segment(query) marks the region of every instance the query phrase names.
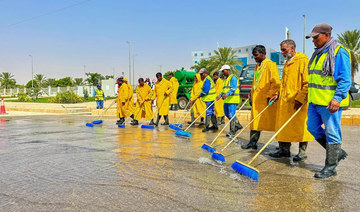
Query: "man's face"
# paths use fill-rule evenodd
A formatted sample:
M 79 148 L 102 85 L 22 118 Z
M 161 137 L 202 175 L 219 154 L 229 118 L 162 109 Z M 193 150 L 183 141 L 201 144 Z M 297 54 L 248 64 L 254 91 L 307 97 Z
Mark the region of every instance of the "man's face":
M 207 74 L 205 73 L 203 73 L 199 76 L 201 76 L 201 80 L 204 80 L 206 78 Z
M 171 75 L 169 75 L 169 79 L 170 79 L 174 76 Z
M 220 77 L 218 75 L 213 75 L 214 80 L 216 80 Z
M 162 76 L 157 76 L 157 80 L 160 82 L 162 80 Z
M 101 90 L 101 86 L 96 87 L 99 89 L 97 90 Z
M 222 71 L 223 75 L 225 76 L 229 76 L 230 74 L 230 70 L 228 69 L 226 69 Z
M 144 81 L 140 81 L 139 84 L 140 86 L 144 86 Z
M 265 55 L 264 54 L 257 51 L 254 51 L 253 55 L 256 62 L 258 63 L 262 62 L 265 58 Z
M 315 46 L 315 47 L 319 48 L 323 46 L 330 38 L 330 34 L 328 33 L 324 33 L 326 34 L 320 34 L 316 36 L 313 37 L 313 40 L 312 40 Z
M 124 81 L 120 81 L 117 83 L 121 86 L 122 85 Z
M 287 60 L 291 59 L 294 55 L 294 47 L 286 44 L 282 44 L 280 47 L 281 53 L 284 57 L 286 61 Z

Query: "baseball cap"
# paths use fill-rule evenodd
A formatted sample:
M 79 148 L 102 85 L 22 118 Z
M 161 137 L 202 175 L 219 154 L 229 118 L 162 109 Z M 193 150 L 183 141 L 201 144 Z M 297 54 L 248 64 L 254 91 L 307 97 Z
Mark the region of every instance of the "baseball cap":
M 306 36 L 306 39 L 308 39 L 308 38 L 316 36 L 322 33 L 331 33 L 332 29 L 333 28 L 329 25 L 325 23 L 321 23 L 321 24 L 316 25 L 313 29 L 311 33 Z
M 201 68 L 198 73 L 200 74 L 204 73 L 208 73 L 207 72 L 206 68 Z
M 230 70 L 231 70 L 230 66 L 228 65 L 223 65 L 220 70 L 221 73 L 222 71 L 227 69 Z

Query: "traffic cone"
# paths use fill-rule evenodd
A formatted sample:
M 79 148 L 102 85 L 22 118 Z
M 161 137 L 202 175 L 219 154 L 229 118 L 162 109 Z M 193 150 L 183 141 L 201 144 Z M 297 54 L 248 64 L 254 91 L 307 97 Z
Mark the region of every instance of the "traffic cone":
M 0 114 L 6 114 L 6 112 L 4 103 L 4 99 L 5 98 L 1 97 L 1 103 Z

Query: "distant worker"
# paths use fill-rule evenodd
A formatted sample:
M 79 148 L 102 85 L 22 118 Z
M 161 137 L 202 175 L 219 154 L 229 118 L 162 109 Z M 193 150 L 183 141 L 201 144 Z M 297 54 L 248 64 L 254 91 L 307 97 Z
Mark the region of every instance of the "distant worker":
M 128 98 L 127 96 L 128 109 L 131 115 L 130 114 L 130 119 L 131 117 L 133 121 L 134 119 L 134 97 L 133 93 L 134 93 L 132 85 L 128 81 L 126 77 L 122 78 L 124 79 L 124 83 L 128 86 Z
M 215 102 L 215 112 L 216 116 L 218 119 L 218 124 L 225 124 L 224 104 L 224 103 L 222 98 Z M 219 76 L 219 72 L 215 72 L 213 73 L 213 77 L 215 84 L 216 96 L 219 96 L 222 92 L 224 85 L 224 81 Z
M 191 106 L 193 106 L 191 113 L 191 121 L 188 122 L 188 124 L 191 124 L 194 120 L 195 122 L 195 117 L 196 117 L 200 116 L 201 113 L 206 110 L 206 105 L 201 99 L 197 99 L 199 96 L 202 90 L 203 84 L 204 83 L 201 79 L 201 77 L 199 73 L 195 75 L 194 80 L 193 86 L 190 94 L 190 98 Z M 204 112 L 201 116 L 200 124 L 198 125 L 200 126 L 204 125 L 204 119 L 206 115 Z
M 255 68 L 254 76 L 250 95 L 249 96 L 252 107 L 251 108 L 251 120 L 259 114 L 269 104 L 271 97 L 278 93 L 280 88 L 280 83 L 278 69 L 275 62 L 271 61 L 270 59 L 266 58 L 266 48 L 262 45 L 256 45 L 253 50 L 252 53 L 257 64 Z M 276 115 L 277 107 L 277 103 L 275 103 L 261 114 L 250 126 L 250 140 L 248 144 L 242 146 L 243 149 L 257 149 L 257 143 L 259 139 L 262 130 L 269 131 L 275 131 Z M 284 148 L 283 144 L 285 145 L 289 143 L 279 143 L 280 147 L 278 148 Z
M 165 122 L 160 125 L 169 125 L 169 120 L 168 116 L 169 112 L 169 96 L 171 92 L 171 84 L 169 81 L 162 77 L 162 75 L 159 71 L 156 75 L 157 79 L 157 81 L 155 85 L 154 93 L 152 97 L 153 102 L 156 98 L 157 114 L 157 119 L 155 123 L 154 123 L 152 119 L 149 125 L 153 125 L 158 126 L 161 116 L 165 116 L 164 117 Z
M 201 92 L 197 99 L 199 98 L 204 102 L 205 102 L 206 106 L 205 111 L 206 109 L 205 127 L 202 131 L 202 132 L 206 132 L 210 130 L 218 130 L 217 119 L 216 119 L 214 102 L 216 99 L 216 95 L 215 84 L 210 76 L 208 76 L 206 68 L 201 68 L 198 73 L 200 74 L 201 79 L 203 82 L 203 84 Z M 212 127 L 209 127 L 210 121 L 210 119 L 212 123 Z M 196 102 L 196 99 L 192 101 Z
M 151 102 L 151 98 L 153 93 L 151 87 L 147 84 L 145 83 L 143 78 L 139 78 L 138 83 L 139 81 L 139 84 L 136 88 L 136 92 L 137 98 L 135 110 L 134 115 L 135 113 L 134 119 L 131 124 L 132 125 L 138 125 L 139 120 L 141 120 L 141 118 L 145 118 L 147 121 L 152 119 L 153 115 L 152 107 Z
M 285 40 L 280 43 L 280 50 L 286 61 L 284 66 L 279 94 L 276 94 L 270 99 L 274 101 L 278 101 L 278 106 L 276 116 L 276 120 L 275 131 L 279 130 L 282 126 L 307 100 L 308 86 L 308 59 L 305 54 L 295 51 L 296 45 L 293 40 Z M 294 162 L 305 160 L 307 157 L 305 152 L 309 141 L 315 140 L 308 130 L 306 125 L 307 117 L 308 103 L 306 103 L 301 110 L 276 137 L 280 147 L 278 151 L 269 154 L 270 156 L 275 158 L 286 157 L 291 157 L 290 148 L 291 142 L 299 142 L 299 152 L 293 159 Z M 284 143 L 286 144 L 279 144 Z
M 176 111 L 178 107 L 177 105 L 178 103 L 177 99 L 177 95 L 179 87 L 179 84 L 177 79 L 175 78 L 173 73 L 170 73 L 169 76 L 172 90 L 170 96 L 170 103 L 171 107 L 170 110 L 174 110 Z
M 93 95 L 95 98 L 97 107 L 95 108 L 99 109 L 103 109 L 105 97 L 104 91 L 101 89 L 101 85 L 99 84 L 97 84 L 97 88 L 94 91 Z
M 235 75 L 231 73 L 231 67 L 228 65 L 223 65 L 220 70 L 222 73 L 226 78 L 225 85 L 224 85 L 222 93 L 217 96 L 217 100 L 218 99 L 222 98 L 224 102 L 224 111 L 226 116 L 230 121 L 231 119 L 230 126 L 230 130 L 231 131 L 226 134 L 227 137 L 231 137 L 235 136 L 236 132 L 241 129 L 242 129 L 242 126 L 238 120 L 236 116 L 236 110 L 237 106 L 240 102 L 240 97 L 238 85 L 238 79 Z
M 145 84 L 146 82 L 151 88 L 152 86 L 149 78 L 146 78 L 145 80 Z
M 122 77 L 118 79 L 118 83 L 119 87 L 117 101 L 116 99 L 117 105 L 117 114 L 119 118 L 119 119 L 116 124 L 122 124 L 125 122 L 125 118 L 130 116 L 130 112 L 128 109 L 128 103 L 127 98 L 128 100 L 128 94 L 129 90 L 127 84 L 124 83 L 124 78 L 122 78 Z
M 346 158 L 347 154 L 341 147 L 342 140 L 341 129 L 341 125 L 342 107 L 349 106 L 349 97 L 348 93 L 351 85 L 351 67 L 350 52 L 337 42 L 331 35 L 332 27 L 323 23 L 315 26 L 312 31 L 306 38 L 313 37 L 313 42 L 316 48 L 309 62 L 309 77 L 308 100 L 309 104 L 307 125 L 310 132 L 326 151 L 326 156 L 325 167 L 313 176 L 317 178 L 326 178 L 337 175 L 336 168 L 339 161 Z M 325 129 L 321 126 L 324 124 Z

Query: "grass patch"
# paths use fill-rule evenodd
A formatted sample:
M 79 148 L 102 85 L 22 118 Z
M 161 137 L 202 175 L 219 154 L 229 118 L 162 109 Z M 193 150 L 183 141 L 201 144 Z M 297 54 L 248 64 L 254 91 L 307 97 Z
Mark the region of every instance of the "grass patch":
M 353 101 L 352 100 L 351 107 L 357 108 L 360 108 L 360 99 L 357 100 Z

